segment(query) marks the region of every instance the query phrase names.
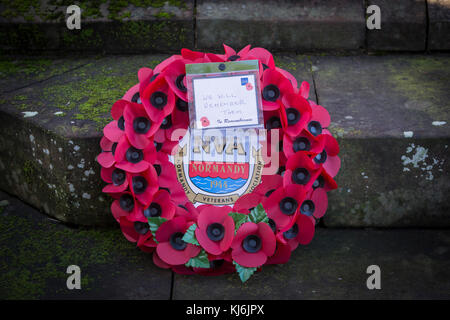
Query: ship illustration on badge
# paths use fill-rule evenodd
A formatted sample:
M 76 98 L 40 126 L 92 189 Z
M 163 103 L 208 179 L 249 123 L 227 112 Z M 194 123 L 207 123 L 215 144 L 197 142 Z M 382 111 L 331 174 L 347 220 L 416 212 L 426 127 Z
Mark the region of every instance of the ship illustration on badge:
M 181 184 L 189 200 L 196 205 L 204 204 L 223 205 L 233 205 L 240 196 L 251 192 L 260 183 L 263 167 L 261 137 L 256 130 L 211 130 L 207 131 L 193 130 L 180 141 L 178 150 L 173 158 L 178 180 Z

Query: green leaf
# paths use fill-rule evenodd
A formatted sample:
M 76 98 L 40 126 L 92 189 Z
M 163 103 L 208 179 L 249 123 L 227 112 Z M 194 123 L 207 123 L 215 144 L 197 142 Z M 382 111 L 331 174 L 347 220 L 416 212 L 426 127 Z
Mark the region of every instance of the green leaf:
M 210 263 L 206 251 L 202 249 L 199 254 L 195 257 L 190 259 L 185 265 L 186 267 L 205 268 L 210 268 Z
M 149 226 L 153 236 L 155 242 L 158 243 L 158 242 L 155 237 L 156 232 L 162 223 L 166 222 L 167 220 L 166 218 L 158 217 L 149 217 L 148 220 Z
M 247 281 L 253 274 L 257 269 L 256 267 L 251 268 L 245 267 L 244 267 L 233 261 L 233 263 L 235 266 L 240 278 L 243 283 Z
M 249 215 L 249 221 L 256 223 L 263 222 L 269 223 L 268 222 L 268 217 L 261 203 L 260 204 L 251 210 L 250 214 Z
M 247 215 L 235 212 L 230 212 L 229 215 L 230 216 L 233 218 L 235 225 L 235 230 L 237 231 L 242 224 L 248 221 L 248 217 Z
M 195 230 L 197 227 L 198 226 L 194 223 L 188 228 L 183 237 L 182 240 L 188 243 L 194 244 L 195 245 L 200 246 L 200 245 L 197 240 L 195 234 Z

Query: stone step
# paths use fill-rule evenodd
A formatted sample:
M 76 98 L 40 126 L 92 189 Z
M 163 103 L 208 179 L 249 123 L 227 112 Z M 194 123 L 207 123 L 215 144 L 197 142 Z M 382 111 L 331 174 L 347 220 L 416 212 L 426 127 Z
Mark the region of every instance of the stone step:
M 420 51 L 431 50 L 435 51 L 450 50 L 450 0 L 406 0 L 390 1 L 386 0 L 368 1 L 341 0 L 337 1 L 315 0 L 300 1 L 290 0 L 252 0 L 243 2 L 239 0 L 185 0 L 153 1 L 143 4 L 128 5 L 124 2 L 109 0 L 100 5 L 89 2 L 79 3 L 81 10 L 81 30 L 69 30 L 66 25 L 66 6 L 58 6 L 49 1 L 40 1 L 37 5 L 19 6 L 14 1 L 0 5 L 0 48 L 6 52 L 40 53 L 46 52 L 155 53 L 170 53 L 178 51 L 183 47 L 216 50 L 224 43 L 237 47 L 243 47 L 248 44 L 265 47 L 273 51 L 286 51 L 298 53 L 308 51 Z M 381 29 L 366 29 L 366 10 L 369 5 L 378 5 L 381 13 Z
M 449 175 L 450 115 L 449 111 L 450 55 L 329 56 L 276 56 L 277 65 L 289 71 L 300 81 L 308 81 L 317 95 L 318 102 L 329 110 L 332 119 L 331 130 L 338 139 L 341 147 L 342 168 L 336 179 L 340 188 L 329 195 L 329 208 L 324 220 L 325 226 L 374 226 L 381 227 L 404 226 L 420 226 L 437 227 L 450 226 L 449 201 L 450 182 Z M 102 225 L 114 222 L 109 210 L 110 199 L 101 192 L 100 168 L 94 159 L 100 151 L 99 142 L 102 127 L 110 120 L 109 111 L 112 103 L 137 81 L 137 70 L 144 66 L 152 67 L 167 56 L 139 55 L 57 60 L 17 59 L 4 61 L 0 83 L 3 91 L 0 97 L 0 174 L 0 188 L 15 195 L 49 215 L 63 221 L 83 225 Z
M 450 230 L 393 229 L 387 230 L 319 228 L 313 240 L 309 245 L 295 250 L 288 264 L 281 266 L 266 266 L 243 285 L 236 274 L 213 277 L 171 275 L 170 271 L 154 266 L 150 254 L 142 252 L 124 238 L 118 226 L 112 229 L 70 228 L 49 219 L 20 201 L 0 191 L 0 271 L 0 299 L 146 299 L 150 300 L 177 299 L 203 300 L 214 299 L 260 300 L 313 299 L 450 299 Z M 81 270 L 81 290 L 68 290 L 66 286 L 67 277 L 66 270 L 69 265 L 78 265 Z M 381 272 L 381 290 L 368 290 L 366 286 L 368 275 L 366 271 L 369 265 L 379 265 Z

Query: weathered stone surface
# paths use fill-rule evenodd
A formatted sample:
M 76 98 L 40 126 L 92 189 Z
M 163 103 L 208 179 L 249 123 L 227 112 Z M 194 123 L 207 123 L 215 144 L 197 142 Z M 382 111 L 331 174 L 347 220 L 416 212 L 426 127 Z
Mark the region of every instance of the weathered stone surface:
M 0 299 L 148 299 L 157 300 L 170 298 L 172 273 L 154 266 L 150 254 L 142 252 L 124 238 L 119 228 L 105 229 L 70 228 L 50 219 L 14 198 L 0 191 L 0 200 L 7 200 L 9 204 L 0 206 L 0 284 Z M 66 284 L 68 275 L 66 271 L 69 265 L 78 265 L 81 270 L 81 290 L 68 290 Z
M 311 243 L 307 246 L 298 248 L 293 254 L 289 262 L 281 266 L 267 266 L 262 268 L 262 272 L 256 274 L 242 285 L 237 274 L 214 277 L 189 276 L 175 275 L 173 291 L 173 299 L 185 299 L 202 300 L 215 299 L 219 300 L 236 299 L 242 300 L 249 299 L 267 300 L 276 299 L 448 299 L 450 295 L 450 250 L 450 232 L 446 230 L 389 230 L 319 229 Z M 366 284 L 369 275 L 365 272 L 370 265 L 378 265 L 381 270 L 381 290 L 368 290 Z
M 54 1 L 38 2 L 32 5 L 18 8 L 13 2 L 2 4 L 0 18 L 0 48 L 6 52 L 53 52 L 57 51 L 123 53 L 162 52 L 172 52 L 185 47 L 194 47 L 193 15 L 194 5 L 194 0 L 172 0 L 170 1 L 153 1 L 147 5 L 130 5 L 122 1 L 110 1 L 100 5 L 89 2 L 80 3 L 75 1 L 81 8 L 81 30 L 69 30 L 65 24 L 67 5 L 57 5 Z
M 449 176 L 450 114 L 449 96 L 450 74 L 450 60 L 448 56 L 363 56 L 359 57 L 323 57 L 313 59 L 313 68 L 319 103 L 328 109 L 332 117 L 331 131 L 338 136 L 341 149 L 342 168 L 337 177 L 339 189 L 330 193 L 328 212 L 323 221 L 329 226 L 450 226 L 449 202 L 450 182 Z
M 369 50 L 394 51 L 424 51 L 426 46 L 426 32 L 427 28 L 426 5 L 426 0 L 403 0 L 399 1 L 379 0 L 370 0 L 367 5 L 376 5 L 380 7 L 381 13 L 381 29 L 367 30 L 367 45 Z
M 330 2 L 313 0 L 300 2 L 289 0 L 278 1 L 256 0 L 242 2 L 238 0 L 228 1 L 215 1 L 201 0 L 197 2 L 196 29 L 198 47 L 216 50 L 224 43 L 237 48 L 250 44 L 280 51 L 289 51 L 337 49 L 357 50 L 364 46 L 365 26 L 363 2 L 359 1 L 343 0 Z
M 46 81 L 36 82 L 28 86 L 0 96 L 0 120 L 2 124 L 0 142 L 0 171 L 3 177 L 0 183 L 0 188 L 14 194 L 59 220 L 76 224 L 89 225 L 101 225 L 113 222 L 109 207 L 109 199 L 101 193 L 102 185 L 100 178 L 100 167 L 94 159 L 100 151 L 99 142 L 103 125 L 110 121 L 109 111 L 113 103 L 137 82 L 137 72 L 142 66 L 152 67 L 163 59 L 159 56 L 135 56 L 133 57 L 114 57 L 85 61 L 85 65 L 71 72 L 56 76 Z M 23 76 L 19 70 L 16 75 L 9 75 L 11 82 Z
M 440 51 L 445 50 L 450 50 L 450 0 L 427 0 L 428 4 L 429 27 L 428 38 L 428 49 Z

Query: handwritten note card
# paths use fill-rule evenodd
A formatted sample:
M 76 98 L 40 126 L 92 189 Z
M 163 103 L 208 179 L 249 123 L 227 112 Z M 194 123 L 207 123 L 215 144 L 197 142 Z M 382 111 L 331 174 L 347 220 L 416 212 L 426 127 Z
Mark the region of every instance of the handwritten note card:
M 195 119 L 197 128 L 219 128 L 239 126 L 249 126 L 258 125 L 259 121 L 257 95 L 255 81 L 255 77 L 252 73 L 247 75 L 216 77 L 209 77 L 193 79 L 193 88 L 195 104 Z

